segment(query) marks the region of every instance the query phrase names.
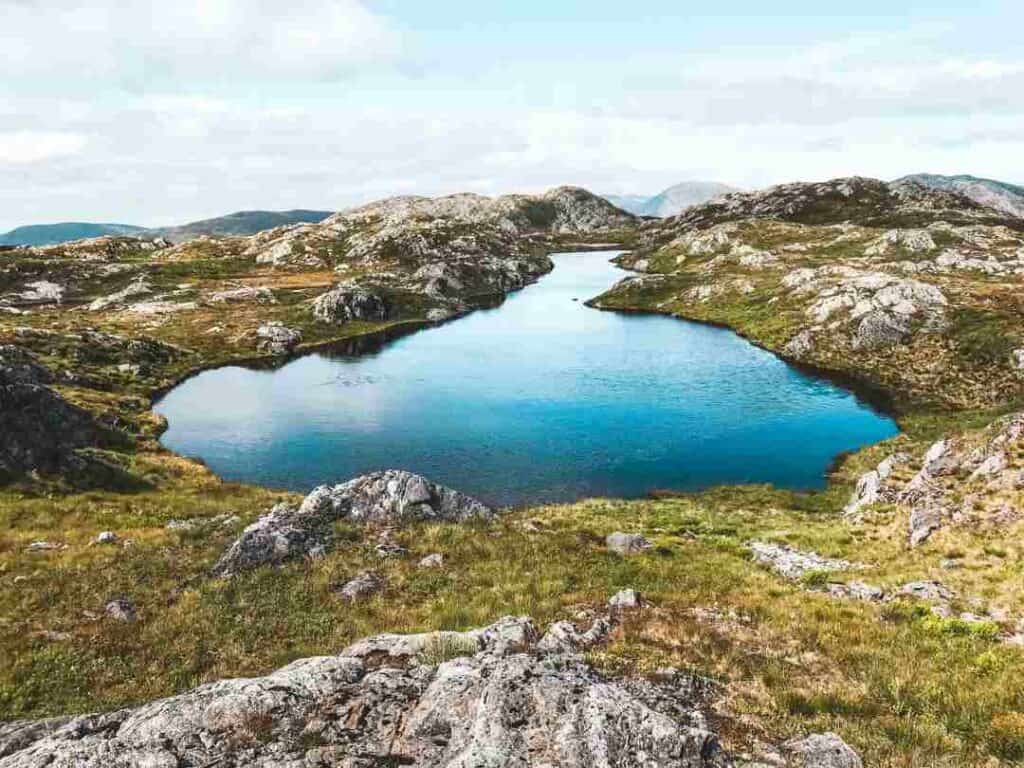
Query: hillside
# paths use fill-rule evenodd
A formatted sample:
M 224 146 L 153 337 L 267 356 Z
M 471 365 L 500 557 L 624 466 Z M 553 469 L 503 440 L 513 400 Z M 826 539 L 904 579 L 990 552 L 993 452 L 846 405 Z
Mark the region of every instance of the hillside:
M 285 225 L 304 223 L 317 223 L 332 214 L 327 211 L 300 210 L 280 211 L 242 211 L 219 217 L 192 222 L 186 224 L 147 230 L 148 234 L 165 237 L 175 243 L 202 236 L 243 236 Z
M 1024 217 L 1024 187 L 1004 182 L 967 175 L 946 176 L 931 174 L 916 174 L 904 177 L 898 181 L 915 182 L 934 189 L 954 192 L 962 194 L 976 202 L 1019 217 Z
M 479 757 L 497 764 L 891 768 L 1012 766 L 1024 758 L 1024 594 L 1020 581 L 1024 510 L 1024 221 L 955 193 L 912 182 L 849 178 L 726 196 L 663 220 L 638 220 L 584 190 L 564 187 L 539 196 L 400 197 L 251 235 L 172 244 L 160 238 L 112 237 L 0 253 L 0 658 L 0 766 L 94 765 L 122 756 L 133 765 L 466 765 Z M 610 244 L 628 250 L 618 261 L 636 272 L 591 303 L 609 311 L 651 312 L 727 326 L 802 368 L 843 381 L 897 413 L 902 434 L 837 460 L 826 491 L 808 494 L 748 485 L 497 512 L 430 480 L 395 471 L 344 479 L 301 494 L 221 481 L 200 463 L 161 449 L 154 396 L 208 366 L 246 362 L 269 367 L 318 348 L 347 356 L 379 348 L 379 341 L 487 306 L 551 270 L 550 252 Z
M 0 245 L 24 245 L 33 246 L 57 244 L 70 241 L 112 235 L 127 235 L 141 233 L 143 228 L 130 225 L 68 222 L 55 224 L 22 226 L 0 235 Z
M 151 238 L 164 237 L 176 243 L 203 236 L 216 237 L 251 235 L 272 228 L 294 224 L 319 222 L 332 214 L 328 211 L 293 210 L 280 212 L 272 211 L 242 211 L 219 217 L 166 227 L 150 228 L 119 224 L 65 223 L 19 227 L 0 236 L 0 245 L 19 245 L 34 246 L 55 245 L 83 239 L 110 236 L 135 235 Z
M 688 207 L 706 202 L 722 195 L 739 191 L 734 187 L 717 182 L 687 181 L 673 186 L 654 196 L 647 197 L 639 195 L 605 195 L 604 197 L 617 206 L 636 215 L 664 218 L 678 214 Z

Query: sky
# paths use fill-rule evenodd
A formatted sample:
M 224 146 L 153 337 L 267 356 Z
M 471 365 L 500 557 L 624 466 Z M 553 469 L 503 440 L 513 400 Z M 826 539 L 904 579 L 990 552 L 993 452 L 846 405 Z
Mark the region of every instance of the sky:
M 717 2 L 590 0 L 249 0 L 0 0 L 0 232 L 18 225 L 73 220 L 164 226 L 245 209 L 338 209 L 396 194 L 532 192 L 567 183 L 606 193 L 653 194 L 681 180 L 716 180 L 744 188 L 857 174 L 891 179 L 913 172 L 965 173 L 1024 183 L 1024 2 L 1004 0 L 918 2 L 870 0 L 842 4 L 788 0 L 721 0 Z

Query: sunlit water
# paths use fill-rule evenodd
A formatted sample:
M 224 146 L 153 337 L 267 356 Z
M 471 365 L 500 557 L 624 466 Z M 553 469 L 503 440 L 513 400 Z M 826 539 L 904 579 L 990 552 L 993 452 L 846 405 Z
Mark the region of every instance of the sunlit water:
M 555 255 L 556 270 L 495 308 L 394 340 L 360 355 L 341 351 L 308 355 L 271 372 L 229 367 L 202 373 L 171 391 L 156 407 L 170 422 L 162 442 L 179 453 L 202 457 L 221 477 L 299 490 L 384 468 L 406 468 L 495 504 L 510 505 L 602 495 L 636 497 L 655 489 L 688 490 L 729 483 L 767 482 L 794 488 L 822 487 L 828 465 L 837 454 L 895 435 L 896 425 L 836 385 L 804 375 L 728 331 L 663 317 L 616 314 L 588 308 L 582 302 L 605 291 L 624 274 L 608 262 L 610 253 Z

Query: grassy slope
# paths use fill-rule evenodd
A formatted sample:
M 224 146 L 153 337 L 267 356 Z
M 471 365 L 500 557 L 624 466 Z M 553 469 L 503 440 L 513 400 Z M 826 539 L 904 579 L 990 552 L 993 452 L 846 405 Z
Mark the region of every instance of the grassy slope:
M 1024 657 L 980 633 L 925 619 L 909 605 L 872 606 L 831 600 L 799 589 L 752 565 L 742 544 L 752 538 L 766 538 L 868 563 L 864 578 L 884 586 L 929 576 L 1008 608 L 1020 608 L 1020 530 L 940 532 L 920 550 L 905 550 L 903 522 L 881 510 L 869 526 L 851 528 L 836 517 L 854 477 L 888 452 L 877 446 L 846 460 L 828 492 L 802 496 L 763 488 L 723 488 L 692 496 L 640 501 L 601 500 L 519 511 L 488 527 L 425 526 L 398 533 L 413 557 L 383 564 L 373 555 L 374 536 L 349 527 L 338 530 L 344 546 L 320 561 L 264 570 L 227 582 L 208 579 L 205 572 L 240 528 L 289 494 L 220 482 L 198 464 L 162 452 L 151 439 L 158 429 L 144 406 L 148 393 L 191 367 L 251 355 L 249 308 L 232 307 L 197 319 L 178 315 L 144 330 L 148 335 L 189 347 L 193 353 L 142 381 L 110 378 L 115 394 L 68 388 L 67 395 L 139 423 L 145 440 L 121 461 L 154 486 L 138 492 L 61 492 L 38 486 L 0 491 L 0 658 L 0 719 L 112 708 L 183 690 L 210 679 L 265 672 L 296 657 L 334 652 L 356 637 L 379 631 L 474 627 L 509 613 L 531 614 L 540 624 L 601 604 L 620 587 L 640 588 L 656 606 L 629 622 L 594 660 L 611 672 L 648 670 L 668 664 L 693 669 L 723 682 L 722 726 L 729 742 L 740 746 L 754 736 L 776 739 L 807 730 L 835 729 L 863 751 L 867 766 L 980 766 L 1024 756 Z M 981 426 L 988 413 L 911 413 L 902 418 L 906 432 L 891 447 L 920 446 L 955 426 Z M 330 586 L 372 565 L 388 575 L 387 593 L 363 605 L 342 606 Z M 642 557 L 622 561 L 605 553 L 602 538 L 614 529 L 644 532 L 658 547 Z M 128 319 L 39 313 L 27 319 L 46 327 L 83 322 L 128 333 Z M 103 604 L 112 596 L 128 595 L 139 608 L 141 622 L 129 626 L 101 619 Z M 164 528 L 169 519 L 238 514 L 235 525 L 181 533 Z M 417 557 L 439 550 L 448 560 L 441 570 L 416 570 Z M 116 547 L 89 545 L 100 530 L 113 530 L 132 543 Z M 64 550 L 28 554 L 27 544 L 40 538 L 68 545 Z M 286 301 L 258 315 L 302 320 Z M 317 281 L 316 275 L 260 275 L 258 280 Z M 237 333 L 199 334 L 214 324 L 237 324 Z M 963 567 L 941 571 L 939 560 L 953 556 Z M 174 279 L 194 279 L 199 268 L 192 264 Z M 766 339 L 775 320 L 763 317 Z M 295 305 L 307 296 L 296 284 Z

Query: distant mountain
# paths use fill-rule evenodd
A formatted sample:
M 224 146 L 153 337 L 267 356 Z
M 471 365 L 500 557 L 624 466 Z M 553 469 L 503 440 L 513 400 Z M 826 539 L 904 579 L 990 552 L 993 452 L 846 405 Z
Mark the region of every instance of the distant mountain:
M 123 235 L 162 236 L 174 242 L 178 242 L 204 235 L 215 236 L 249 235 L 283 225 L 299 223 L 318 223 L 333 213 L 327 211 L 292 210 L 283 212 L 267 211 L 242 211 L 223 216 L 170 227 L 148 228 L 122 224 L 64 223 L 20 227 L 0 235 L 0 245 L 28 245 L 37 246 L 58 244 L 75 240 L 112 235 Z
M 1024 187 L 995 180 L 966 175 L 957 175 L 949 176 L 933 174 L 915 174 L 904 177 L 898 181 L 912 181 L 933 189 L 962 194 L 978 203 L 1018 217 L 1024 217 Z
M 162 236 L 174 242 L 178 242 L 201 236 L 217 236 L 250 235 L 262 231 L 284 225 L 300 223 L 318 223 L 334 213 L 333 211 L 292 210 L 283 212 L 267 211 L 242 211 L 220 217 L 197 221 L 182 225 L 148 230 L 154 235 Z
M 128 235 L 142 232 L 143 228 L 130 225 L 74 222 L 26 226 L 19 227 L 0 235 L 0 245 L 24 245 L 37 246 L 57 244 L 74 240 L 111 235 Z
M 633 195 L 605 195 L 606 199 L 622 209 L 637 215 L 659 217 L 663 218 L 676 215 L 686 208 L 703 203 L 725 194 L 741 191 L 734 187 L 717 182 L 689 181 L 675 185 L 652 197 Z

